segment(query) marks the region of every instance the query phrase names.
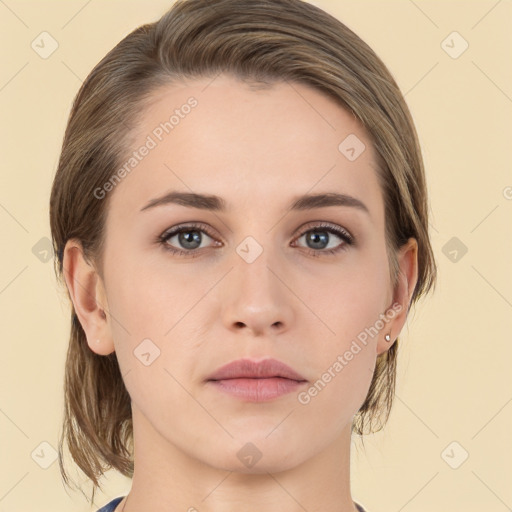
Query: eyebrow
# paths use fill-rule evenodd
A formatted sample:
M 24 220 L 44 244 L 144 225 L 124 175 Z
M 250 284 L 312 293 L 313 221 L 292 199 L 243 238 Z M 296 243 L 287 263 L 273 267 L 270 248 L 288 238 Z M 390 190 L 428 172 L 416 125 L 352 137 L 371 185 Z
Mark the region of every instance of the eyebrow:
M 171 191 L 160 197 L 151 200 L 139 211 L 144 211 L 159 206 L 170 204 L 176 204 L 187 207 L 219 212 L 224 212 L 228 209 L 226 201 L 221 197 L 214 195 L 209 195 L 187 192 Z M 334 206 L 353 207 L 369 214 L 367 206 L 361 201 L 353 196 L 337 193 L 321 193 L 317 194 L 307 194 L 293 198 L 288 208 L 293 211 L 299 211 Z

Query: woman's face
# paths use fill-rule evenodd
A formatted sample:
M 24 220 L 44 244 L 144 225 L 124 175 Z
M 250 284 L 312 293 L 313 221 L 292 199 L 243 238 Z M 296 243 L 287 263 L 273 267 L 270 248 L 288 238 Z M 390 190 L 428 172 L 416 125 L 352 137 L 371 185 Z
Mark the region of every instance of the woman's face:
M 137 131 L 119 183 L 106 187 L 109 202 L 103 272 L 107 326 L 132 403 L 135 431 L 212 466 L 239 471 L 258 472 L 290 468 L 333 445 L 348 428 L 367 395 L 378 353 L 385 350 L 384 336 L 391 331 L 393 340 L 398 333 L 388 309 L 394 301 L 386 252 L 383 197 L 377 179 L 374 150 L 366 133 L 352 115 L 316 90 L 294 83 L 279 83 L 266 90 L 254 90 L 227 75 L 160 89 L 138 124 Z M 206 381 L 219 367 L 243 357 L 256 361 L 272 357 L 291 367 L 306 380 L 280 396 L 258 395 L 260 401 L 227 393 L 218 384 Z M 239 454 L 255 449 L 246 444 L 251 442 L 263 456 L 251 470 Z M 302 199 L 297 205 L 299 197 L 319 194 L 339 194 L 337 203 Z M 171 193 L 189 194 L 185 198 L 154 202 Z M 169 231 L 181 227 L 181 235 Z

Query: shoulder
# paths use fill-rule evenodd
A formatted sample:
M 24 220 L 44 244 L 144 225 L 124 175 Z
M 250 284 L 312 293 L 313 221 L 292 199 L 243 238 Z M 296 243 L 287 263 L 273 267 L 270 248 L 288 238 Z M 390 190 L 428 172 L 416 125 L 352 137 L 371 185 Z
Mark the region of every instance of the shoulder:
M 125 496 L 121 496 L 114 499 L 98 510 L 97 512 L 114 512 L 114 511 L 117 506 L 122 500 Z

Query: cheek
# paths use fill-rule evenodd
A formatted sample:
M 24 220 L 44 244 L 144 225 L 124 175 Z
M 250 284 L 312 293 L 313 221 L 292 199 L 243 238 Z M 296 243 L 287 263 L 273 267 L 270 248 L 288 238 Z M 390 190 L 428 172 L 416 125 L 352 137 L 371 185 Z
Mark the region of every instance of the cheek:
M 159 262 L 152 261 L 141 256 L 140 258 L 126 259 L 119 258 L 112 268 L 109 285 L 110 289 L 109 300 L 113 301 L 111 310 L 116 317 L 126 328 L 131 333 L 131 337 L 163 339 L 169 336 L 167 334 L 208 291 L 211 286 L 210 280 L 203 277 L 197 271 L 185 273 L 179 265 L 169 271 L 171 265 L 163 259 Z M 131 340 L 135 343 L 136 339 Z
M 317 341 L 321 346 L 321 350 L 317 351 L 315 357 L 316 361 L 317 379 L 299 398 L 299 402 L 309 410 L 312 422 L 325 422 L 325 414 L 329 415 L 329 421 L 341 428 L 359 409 L 365 400 L 373 375 L 377 356 L 376 345 L 385 325 L 381 319 L 386 310 L 390 284 L 387 261 L 384 248 L 381 252 L 376 248 L 372 255 L 366 256 L 360 253 L 357 261 L 352 261 L 350 265 L 340 266 L 339 272 L 330 272 L 329 278 L 316 276 L 323 284 L 322 288 L 317 288 L 315 293 L 309 295 L 312 307 L 329 327 L 331 332 Z
M 350 339 L 366 328 L 374 324 L 389 305 L 390 284 L 388 264 L 384 249 L 379 252 L 377 248 L 374 252 L 356 253 L 350 259 L 340 264 L 339 268 L 332 266 L 323 273 L 307 278 L 308 286 L 303 290 L 310 304 L 329 327 L 331 332 L 327 335 L 341 344 Z M 311 286 L 316 282 L 317 286 Z M 306 294 L 308 287 L 310 291 Z
M 206 296 L 212 285 L 210 280 L 197 273 L 186 273 L 177 266 L 171 274 L 168 263 L 165 267 L 145 262 L 141 258 L 127 259 L 119 258 L 109 271 L 109 303 L 111 315 L 111 329 L 118 359 L 123 375 L 130 373 L 126 384 L 129 391 L 139 393 L 134 384 L 138 382 L 141 388 L 157 388 L 162 385 L 169 389 L 169 378 L 173 382 L 166 369 L 182 382 L 190 377 L 191 367 L 196 360 L 195 347 L 198 339 L 203 339 L 198 330 L 206 320 L 203 316 L 208 299 L 202 302 L 201 298 Z
M 363 404 L 368 392 L 372 377 L 375 364 L 375 350 L 370 346 L 358 345 L 360 346 L 348 344 L 343 348 L 347 350 L 332 351 L 321 372 L 315 381 L 311 382 L 310 386 L 298 394 L 299 410 L 303 416 L 305 424 L 314 432 L 326 432 L 326 424 L 331 433 L 339 432 L 353 421 L 354 416 Z
M 133 266 L 131 261 L 123 261 L 119 259 L 116 266 L 111 269 L 110 282 L 109 306 L 111 305 L 111 327 L 116 352 L 124 382 L 131 399 L 147 417 L 158 416 L 164 424 L 172 420 L 172 412 L 169 408 L 169 403 L 183 403 L 183 408 L 188 406 L 187 396 L 178 383 L 186 382 L 191 370 L 191 365 L 195 360 L 191 355 L 191 348 L 177 341 L 189 338 L 182 332 L 188 328 L 189 319 L 186 314 L 197 301 L 200 290 L 194 290 L 197 285 L 178 282 L 185 279 L 176 274 L 171 283 L 162 278 L 162 272 L 148 264 Z
M 376 349 L 377 336 L 373 335 L 372 327 L 378 317 L 377 308 L 367 305 L 363 308 L 351 307 L 348 303 L 347 310 L 340 314 L 338 322 L 335 326 L 336 335 L 329 340 L 323 341 L 322 348 L 315 357 L 316 375 L 309 388 L 305 389 L 298 397 L 298 401 L 308 409 L 313 422 L 318 421 L 320 429 L 322 422 L 328 421 L 340 429 L 349 422 L 362 405 L 367 395 L 374 371 L 377 356 Z

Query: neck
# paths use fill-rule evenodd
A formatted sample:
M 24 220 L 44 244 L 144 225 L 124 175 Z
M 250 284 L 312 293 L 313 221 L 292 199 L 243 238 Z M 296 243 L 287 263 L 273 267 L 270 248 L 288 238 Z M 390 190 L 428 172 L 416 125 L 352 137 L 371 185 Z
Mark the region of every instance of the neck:
M 321 510 L 325 512 L 357 512 L 350 490 L 350 458 L 351 424 L 346 426 L 339 437 L 309 458 L 307 454 L 308 447 L 301 447 L 305 457 L 289 456 L 290 460 L 301 460 L 298 464 L 291 462 L 287 465 L 282 456 L 278 465 L 271 456 L 269 448 L 263 449 L 260 460 L 250 468 L 245 468 L 239 463 L 233 466 L 221 460 L 216 467 L 215 461 L 204 461 L 165 439 L 154 429 L 139 410 L 132 403 L 134 434 L 134 471 L 131 491 L 116 511 L 129 512 L 148 510 L 154 512 L 191 511 L 231 512 L 242 509 L 246 512 L 281 512 L 303 512 L 307 510 Z M 245 443 L 233 442 L 237 452 L 245 453 L 241 448 Z M 251 449 L 246 442 L 244 449 L 251 455 Z M 265 453 L 269 453 L 268 461 L 265 465 Z

